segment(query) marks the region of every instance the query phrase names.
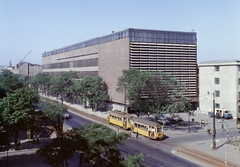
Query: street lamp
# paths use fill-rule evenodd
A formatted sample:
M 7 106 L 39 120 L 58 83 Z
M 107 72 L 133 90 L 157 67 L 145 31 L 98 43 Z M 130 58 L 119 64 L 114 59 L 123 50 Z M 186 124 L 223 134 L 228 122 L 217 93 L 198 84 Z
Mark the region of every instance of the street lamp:
M 215 95 L 213 91 L 213 141 L 212 150 L 216 150 L 216 134 L 215 119 Z

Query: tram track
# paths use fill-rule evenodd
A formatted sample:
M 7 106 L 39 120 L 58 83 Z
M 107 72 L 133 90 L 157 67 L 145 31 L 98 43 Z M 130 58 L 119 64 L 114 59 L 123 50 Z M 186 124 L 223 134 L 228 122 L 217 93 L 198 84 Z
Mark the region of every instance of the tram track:
M 231 162 L 227 162 L 227 164 L 225 164 L 225 160 L 216 157 L 206 153 L 204 153 L 194 149 L 188 148 L 174 144 L 174 143 L 166 141 L 161 142 L 165 144 L 169 147 L 175 150 L 176 154 L 179 154 L 181 156 L 188 157 L 195 160 L 202 162 L 212 167 L 240 167 L 240 166 L 235 164 Z

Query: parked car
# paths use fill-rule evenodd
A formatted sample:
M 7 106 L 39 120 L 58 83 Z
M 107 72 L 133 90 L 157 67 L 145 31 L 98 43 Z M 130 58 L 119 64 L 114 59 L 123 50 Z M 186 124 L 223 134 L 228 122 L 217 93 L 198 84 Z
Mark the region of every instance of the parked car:
M 62 117 L 65 119 L 69 118 L 69 114 L 66 112 L 62 114 Z
M 160 114 L 162 115 L 158 115 L 156 118 L 158 123 L 165 125 L 167 125 L 171 124 L 169 120 L 164 116 L 166 115 Z
M 169 120 L 166 118 L 160 118 L 156 121 L 159 123 L 164 125 L 168 125 L 171 124 Z
M 175 114 L 177 113 L 173 114 L 169 117 L 168 118 L 169 121 L 183 121 L 183 119 L 178 115 L 180 114 Z

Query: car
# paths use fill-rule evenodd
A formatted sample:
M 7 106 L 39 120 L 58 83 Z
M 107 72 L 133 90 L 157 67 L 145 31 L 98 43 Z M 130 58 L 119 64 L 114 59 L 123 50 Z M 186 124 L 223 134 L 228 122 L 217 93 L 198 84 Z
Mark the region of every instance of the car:
M 162 114 L 160 116 L 159 114 L 156 118 L 157 120 L 156 121 L 161 124 L 166 125 L 167 125 L 171 124 L 169 120 Z
M 159 123 L 165 125 L 170 125 L 171 124 L 169 120 L 166 118 L 160 118 L 156 121 Z
M 68 119 L 69 118 L 69 114 L 66 112 L 62 114 L 62 116 L 64 119 Z
M 173 114 L 169 117 L 168 118 L 169 121 L 183 121 L 183 119 L 178 115 L 180 114 L 175 114 L 177 113 Z

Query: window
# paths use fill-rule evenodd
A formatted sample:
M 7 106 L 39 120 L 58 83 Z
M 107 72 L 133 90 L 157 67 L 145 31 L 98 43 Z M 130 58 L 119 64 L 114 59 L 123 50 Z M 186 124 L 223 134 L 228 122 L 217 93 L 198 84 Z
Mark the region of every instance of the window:
M 240 92 L 238 92 L 238 99 L 240 99 Z
M 240 85 L 240 78 L 238 78 L 238 85 Z
M 215 97 L 220 97 L 220 91 L 219 90 L 215 90 Z
M 215 71 L 220 71 L 220 67 L 219 66 L 215 66 Z
M 220 104 L 219 103 L 215 103 L 215 107 L 218 108 L 220 108 Z
M 220 84 L 220 78 L 215 78 L 215 84 Z
M 240 64 L 238 67 L 238 71 L 240 71 Z

